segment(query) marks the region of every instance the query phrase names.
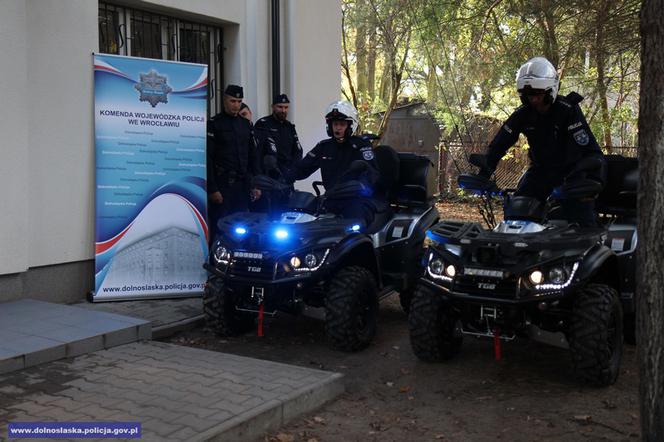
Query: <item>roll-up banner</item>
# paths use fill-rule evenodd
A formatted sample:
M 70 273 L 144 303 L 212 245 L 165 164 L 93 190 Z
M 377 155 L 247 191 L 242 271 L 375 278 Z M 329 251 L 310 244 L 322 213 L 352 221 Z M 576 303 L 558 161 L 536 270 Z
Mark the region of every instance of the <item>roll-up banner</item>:
M 206 189 L 206 136 L 207 66 L 203 65 L 119 56 L 94 54 L 96 179 L 95 280 L 94 301 L 201 295 L 206 275 L 202 266 L 207 256 Z

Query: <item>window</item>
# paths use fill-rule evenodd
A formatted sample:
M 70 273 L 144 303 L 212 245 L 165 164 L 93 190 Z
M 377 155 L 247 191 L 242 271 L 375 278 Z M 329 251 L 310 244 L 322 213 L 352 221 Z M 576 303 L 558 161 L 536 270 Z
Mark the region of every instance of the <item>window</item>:
M 210 116 L 220 112 L 222 107 L 221 92 L 223 86 L 222 71 L 222 32 L 221 28 L 201 23 L 189 22 L 173 17 L 111 4 L 100 1 L 98 18 L 99 34 L 99 48 L 102 53 L 207 64 L 209 89 L 208 98 L 208 115 Z

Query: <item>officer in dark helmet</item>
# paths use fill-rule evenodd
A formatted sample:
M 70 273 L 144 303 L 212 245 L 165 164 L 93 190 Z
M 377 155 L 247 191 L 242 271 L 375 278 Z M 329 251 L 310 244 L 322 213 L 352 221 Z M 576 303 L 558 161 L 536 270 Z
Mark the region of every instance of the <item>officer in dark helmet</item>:
M 562 96 L 558 96 L 559 80 L 555 67 L 545 58 L 535 56 L 520 67 L 516 77 L 517 89 L 523 104 L 505 122 L 488 147 L 481 173 L 488 177 L 492 175 L 498 163 L 510 147 L 516 143 L 520 134 L 524 134 L 528 140 L 529 148 L 530 167 L 519 182 L 515 195 L 534 197 L 542 201 L 546 200 L 554 188 L 563 184 L 566 178 L 575 172 L 575 166 L 583 159 L 589 157 L 599 157 L 598 165 L 603 163 L 603 154 L 578 104 L 583 98 L 575 92 Z M 577 200 L 562 200 L 563 218 L 583 226 L 595 226 L 594 199 L 581 201 Z M 602 179 L 601 166 L 589 177 L 601 183 Z
M 259 145 L 261 156 L 272 155 L 276 157 L 279 169 L 283 172 L 302 158 L 302 150 L 294 124 L 288 120 L 288 114 L 290 102 L 286 94 L 279 94 L 274 97 L 272 105 L 272 114 L 258 120 L 255 125 L 255 130 Z
M 379 177 L 379 173 L 371 144 L 367 141 L 353 135 L 358 126 L 358 115 L 356 110 L 349 101 L 335 101 L 328 106 L 325 117 L 329 138 L 321 141 L 285 174 L 286 178 L 289 182 L 306 178 L 320 168 L 324 188 L 328 191 L 349 180 L 357 180 L 366 185 L 366 193 L 347 200 L 326 200 L 326 207 L 330 212 L 339 214 L 346 218 L 360 220 L 362 228 L 370 225 L 374 218 L 376 213 L 384 202 L 379 196 L 373 194 L 373 189 Z
M 260 198 L 261 194 L 259 189 L 249 189 L 252 176 L 261 173 L 257 148 L 251 124 L 248 120 L 239 115 L 243 97 L 243 88 L 236 85 L 228 85 L 223 96 L 223 111 L 218 114 L 208 121 L 207 172 L 207 188 L 209 204 L 209 218 L 211 229 L 211 240 L 218 234 L 217 223 L 219 219 L 229 214 L 248 210 L 249 202 Z

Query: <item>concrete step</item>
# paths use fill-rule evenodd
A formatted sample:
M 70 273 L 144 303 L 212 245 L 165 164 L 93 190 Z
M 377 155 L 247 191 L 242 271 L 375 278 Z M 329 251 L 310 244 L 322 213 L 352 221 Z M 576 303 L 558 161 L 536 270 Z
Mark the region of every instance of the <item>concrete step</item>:
M 45 421 L 62 422 L 140 422 L 143 441 L 242 441 L 255 440 L 266 432 L 275 430 L 298 415 L 311 411 L 342 393 L 344 389 L 342 374 L 151 341 L 124 345 L 0 376 L 0 428 L 6 428 L 9 422 Z
M 150 321 L 112 313 L 90 310 L 77 307 L 29 299 L 0 303 L 0 373 L 5 373 L 64 358 L 73 357 L 102 349 L 152 338 Z

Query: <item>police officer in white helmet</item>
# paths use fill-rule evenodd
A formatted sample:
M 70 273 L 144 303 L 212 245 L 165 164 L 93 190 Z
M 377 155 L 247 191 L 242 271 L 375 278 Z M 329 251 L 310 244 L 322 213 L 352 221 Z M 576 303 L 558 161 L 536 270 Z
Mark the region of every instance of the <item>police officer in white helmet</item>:
M 287 181 L 303 180 L 320 168 L 324 188 L 329 190 L 348 180 L 358 180 L 366 184 L 369 189 L 373 189 L 379 177 L 379 173 L 371 144 L 367 141 L 354 135 L 359 123 L 357 111 L 349 101 L 335 101 L 327 107 L 325 115 L 327 134 L 331 137 L 321 141 L 285 174 Z M 376 212 L 383 202 L 375 196 L 368 194 L 345 201 L 328 201 L 326 205 L 327 209 L 344 217 L 360 220 L 363 227 L 369 226 L 373 220 Z
M 548 198 L 554 188 L 560 186 L 569 175 L 575 171 L 575 166 L 584 158 L 591 156 L 603 159 L 603 154 L 578 104 L 584 98 L 575 92 L 563 96 L 559 96 L 559 78 L 555 68 L 545 57 L 535 57 L 523 64 L 518 71 L 516 78 L 517 89 L 523 105 L 516 109 L 503 125 L 488 147 L 481 174 L 488 177 L 492 175 L 498 163 L 510 147 L 516 143 L 521 133 L 528 139 L 530 166 L 520 181 L 515 195 L 528 196 L 544 201 Z M 594 212 L 594 201 L 567 200 L 562 202 L 563 218 L 583 226 L 592 226 L 596 224 L 596 216 Z M 599 168 L 592 178 L 602 183 L 602 172 Z

